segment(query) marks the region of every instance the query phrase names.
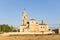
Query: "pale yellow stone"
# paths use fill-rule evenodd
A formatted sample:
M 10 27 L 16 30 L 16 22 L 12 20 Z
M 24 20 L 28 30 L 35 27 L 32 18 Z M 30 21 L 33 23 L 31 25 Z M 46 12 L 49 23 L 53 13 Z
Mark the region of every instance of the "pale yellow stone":
M 28 22 L 27 18 L 28 20 L 27 15 L 27 14 L 25 10 L 24 9 L 22 16 L 22 25 L 20 27 L 20 32 L 39 32 L 50 33 L 48 32 L 52 33 L 52 31 L 50 32 L 48 28 L 48 25 L 44 22 L 46 21 L 42 20 L 41 24 L 38 24 L 36 20 L 34 19 L 32 19 Z

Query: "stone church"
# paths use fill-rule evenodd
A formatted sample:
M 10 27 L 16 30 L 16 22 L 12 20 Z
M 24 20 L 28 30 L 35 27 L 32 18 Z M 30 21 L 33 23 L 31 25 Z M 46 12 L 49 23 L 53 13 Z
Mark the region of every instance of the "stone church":
M 44 20 L 43 19 L 39 25 L 38 22 L 34 19 L 30 19 L 30 21 L 28 21 L 28 17 L 25 9 L 22 13 L 22 23 L 20 27 L 20 32 L 51 32 L 53 31 L 49 31 L 48 25 L 46 24 Z

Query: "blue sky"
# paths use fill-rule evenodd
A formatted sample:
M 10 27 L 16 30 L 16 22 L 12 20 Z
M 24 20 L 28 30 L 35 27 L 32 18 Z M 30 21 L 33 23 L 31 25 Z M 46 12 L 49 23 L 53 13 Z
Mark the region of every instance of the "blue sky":
M 36 19 L 37 23 L 38 21 L 40 24 L 42 19 L 46 21 L 47 24 L 60 24 L 60 0 L 0 0 L 0 24 L 7 24 L 12 25 L 16 27 L 19 27 L 21 24 L 21 20 L 22 12 L 24 9 L 25 8 L 27 12 L 28 17 L 28 21 L 29 20 L 32 18 Z

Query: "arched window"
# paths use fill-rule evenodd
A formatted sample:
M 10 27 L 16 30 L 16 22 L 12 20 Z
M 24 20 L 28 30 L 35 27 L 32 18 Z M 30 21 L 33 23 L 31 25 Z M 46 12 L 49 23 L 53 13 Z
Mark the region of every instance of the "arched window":
M 42 29 L 42 26 L 41 27 Z
M 25 16 L 24 17 L 25 19 Z
M 44 26 L 43 27 L 44 29 Z
M 33 20 L 32 23 L 34 23 Z

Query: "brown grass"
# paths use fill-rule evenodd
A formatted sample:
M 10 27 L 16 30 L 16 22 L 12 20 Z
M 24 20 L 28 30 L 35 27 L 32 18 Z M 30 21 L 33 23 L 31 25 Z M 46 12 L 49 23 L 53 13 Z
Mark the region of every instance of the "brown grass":
M 0 40 L 60 40 L 60 35 L 13 35 L 15 36 L 11 35 L 9 36 L 0 36 Z

